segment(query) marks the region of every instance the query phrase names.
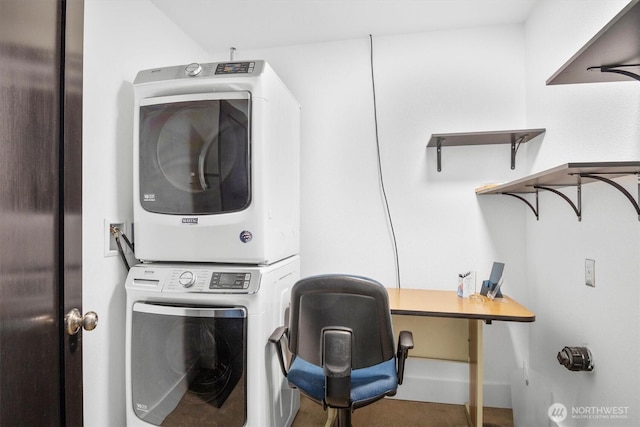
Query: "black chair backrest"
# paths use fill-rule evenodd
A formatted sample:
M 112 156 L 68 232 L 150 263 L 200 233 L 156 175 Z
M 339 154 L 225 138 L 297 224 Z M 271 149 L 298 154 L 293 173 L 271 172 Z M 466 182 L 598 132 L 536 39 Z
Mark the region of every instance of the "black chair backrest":
M 394 341 L 387 292 L 383 285 L 373 280 L 363 277 L 347 275 L 322 275 L 305 278 L 297 282 L 292 289 L 291 300 L 289 332 L 289 350 L 312 364 L 321 365 L 322 337 L 322 329 L 326 327 L 345 327 L 353 330 L 352 370 L 374 365 L 388 360 L 395 356 Z

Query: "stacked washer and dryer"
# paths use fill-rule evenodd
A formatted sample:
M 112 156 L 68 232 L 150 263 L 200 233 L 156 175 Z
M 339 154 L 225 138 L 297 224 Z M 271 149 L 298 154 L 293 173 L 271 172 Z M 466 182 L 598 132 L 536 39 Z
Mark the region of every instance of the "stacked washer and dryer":
M 135 256 L 142 262 L 131 269 L 126 280 L 126 393 L 128 426 L 173 425 L 206 426 L 290 426 L 299 406 L 299 395 L 288 387 L 280 372 L 277 359 L 267 340 L 276 326 L 283 324 L 292 285 L 299 279 L 299 160 L 300 106 L 271 68 L 264 60 L 167 67 L 140 71 L 134 81 L 134 202 Z

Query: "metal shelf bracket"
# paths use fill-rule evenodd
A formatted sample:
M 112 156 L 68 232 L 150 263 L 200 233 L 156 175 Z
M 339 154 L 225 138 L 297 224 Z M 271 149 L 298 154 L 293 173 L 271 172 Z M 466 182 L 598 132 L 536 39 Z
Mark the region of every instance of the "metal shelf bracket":
M 539 209 L 538 192 L 536 188 L 535 197 L 535 207 L 526 199 L 518 194 L 505 192 L 506 193 L 499 193 L 505 195 L 506 195 L 517 198 L 518 199 L 524 202 L 532 211 L 536 217 L 536 220 L 539 220 Z
M 581 214 L 582 207 L 581 206 L 581 182 L 579 179 L 577 186 L 577 205 L 566 195 L 555 188 L 537 185 L 534 186 L 534 188 L 549 191 L 559 196 L 569 204 L 573 209 L 576 214 L 579 222 L 582 219 Z
M 640 64 L 629 64 L 625 65 L 600 66 L 594 66 L 586 68 L 589 71 L 600 70 L 600 72 L 607 73 L 614 73 L 623 75 L 639 81 L 640 81 L 640 75 L 627 70 L 621 69 L 627 67 L 640 67 Z
M 598 180 L 608 184 L 612 186 L 621 192 L 630 202 L 636 211 L 638 217 L 639 222 L 640 220 L 640 206 L 631 194 L 623 187 L 619 184 L 612 180 L 599 175 L 594 174 L 582 173 L 580 177 L 588 178 Z M 638 196 L 640 200 L 640 174 L 638 174 Z
M 441 173 L 442 168 L 441 159 L 442 145 L 442 141 L 446 138 L 438 137 L 437 140 L 436 144 L 437 152 L 437 171 Z
M 511 164 L 510 166 L 513 171 L 515 169 L 516 161 L 516 155 L 521 143 L 526 141 L 529 135 L 527 134 L 521 136 L 517 139 L 515 139 L 515 135 L 511 134 Z

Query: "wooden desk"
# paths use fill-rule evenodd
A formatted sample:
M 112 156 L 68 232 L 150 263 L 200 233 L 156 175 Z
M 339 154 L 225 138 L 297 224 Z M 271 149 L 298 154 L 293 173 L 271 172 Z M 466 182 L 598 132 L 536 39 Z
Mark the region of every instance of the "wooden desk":
M 471 426 L 478 427 L 483 426 L 483 341 L 483 323 L 498 321 L 535 322 L 535 314 L 507 296 L 492 301 L 485 297 L 460 298 L 455 291 L 445 291 L 414 289 L 388 289 L 390 307 L 395 330 L 410 330 L 414 333 L 415 348 L 409 352 L 411 357 L 422 357 L 465 362 L 469 364 L 469 401 L 466 406 L 468 419 Z

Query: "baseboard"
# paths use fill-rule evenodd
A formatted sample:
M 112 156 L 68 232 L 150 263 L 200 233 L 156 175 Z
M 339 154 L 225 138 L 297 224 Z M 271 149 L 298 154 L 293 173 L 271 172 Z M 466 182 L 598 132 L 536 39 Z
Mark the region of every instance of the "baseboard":
M 452 404 L 463 404 L 468 401 L 469 391 L 469 366 L 464 363 L 424 359 L 409 358 L 407 362 L 403 383 L 398 389 L 398 393 L 393 398 L 405 400 Z M 510 384 L 490 382 L 485 381 L 483 387 L 484 407 L 511 408 L 511 393 Z

